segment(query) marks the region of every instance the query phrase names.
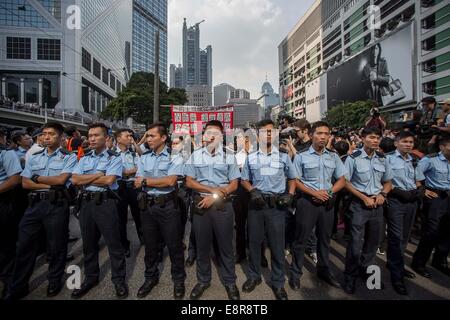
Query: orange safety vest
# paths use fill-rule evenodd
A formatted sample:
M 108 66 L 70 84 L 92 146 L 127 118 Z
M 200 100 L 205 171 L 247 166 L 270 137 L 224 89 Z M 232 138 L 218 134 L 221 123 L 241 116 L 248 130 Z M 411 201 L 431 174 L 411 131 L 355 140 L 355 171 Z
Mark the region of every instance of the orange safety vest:
M 79 146 L 77 150 L 77 156 L 78 162 L 84 155 L 84 148 L 83 150 L 82 146 Z M 72 144 L 73 138 L 71 138 L 68 140 L 67 147 L 68 151 L 71 152 L 73 151 Z

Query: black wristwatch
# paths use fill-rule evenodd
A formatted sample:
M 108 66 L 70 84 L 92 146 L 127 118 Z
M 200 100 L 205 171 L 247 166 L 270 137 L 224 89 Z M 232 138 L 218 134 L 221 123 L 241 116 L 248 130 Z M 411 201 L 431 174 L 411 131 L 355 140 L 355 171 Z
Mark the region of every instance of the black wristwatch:
M 387 193 L 386 192 L 382 192 L 380 193 L 386 200 L 387 196 Z
M 38 179 L 40 176 L 36 174 L 34 174 L 31 178 L 31 180 L 37 184 L 39 184 Z

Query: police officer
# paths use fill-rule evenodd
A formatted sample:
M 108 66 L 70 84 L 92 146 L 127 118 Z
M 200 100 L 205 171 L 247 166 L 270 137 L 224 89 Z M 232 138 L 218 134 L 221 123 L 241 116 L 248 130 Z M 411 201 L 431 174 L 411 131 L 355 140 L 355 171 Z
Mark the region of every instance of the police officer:
M 426 218 L 423 223 L 422 228 L 422 236 L 418 246 L 413 256 L 412 265 L 413 270 L 420 275 L 429 278 L 431 277 L 431 273 L 426 269 L 426 264 L 430 257 L 434 247 L 438 244 L 439 233 L 439 229 L 445 226 L 442 222 L 444 217 L 450 217 L 450 136 L 446 135 L 440 138 L 439 144 L 440 152 L 437 154 L 431 154 L 423 158 L 419 163 L 419 168 L 425 177 L 425 185 L 426 189 L 425 193 L 423 211 Z M 450 274 L 446 261 L 448 252 L 439 250 L 442 245 L 437 247 L 432 260 L 433 267 L 448 275 Z M 450 230 L 440 231 L 447 234 Z
M 233 232 L 234 222 L 233 211 L 229 196 L 236 191 L 239 179 L 241 175 L 233 153 L 227 153 L 223 146 L 223 127 L 221 122 L 214 120 L 206 123 L 203 139 L 205 146 L 193 152 L 185 166 L 186 186 L 194 191 L 192 207 L 194 211 L 193 224 L 197 248 L 197 278 L 198 282 L 191 292 L 190 299 L 199 299 L 205 290 L 210 287 L 211 277 L 211 269 L 210 252 L 213 236 L 217 237 L 222 277 L 229 299 L 234 301 L 239 299 L 239 292 L 236 286 L 235 262 L 233 248 Z
M 178 176 L 183 176 L 183 161 L 174 162 L 171 158 L 171 150 L 165 145 L 168 138 L 167 128 L 161 123 L 151 124 L 147 133 L 147 142 L 151 150 L 144 153 L 139 161 L 135 184 L 136 188 L 142 188 L 143 192 L 139 196 L 145 248 L 145 281 L 137 293 L 138 298 L 145 298 L 158 283 L 160 274 L 158 268 L 160 245 L 163 241 L 167 245 L 171 262 L 172 281 L 174 282 L 174 299 L 182 299 L 185 294 L 185 287 L 184 283 L 186 276 L 184 265 L 184 256 L 182 244 L 182 221 L 176 191 Z
M 125 281 L 126 271 L 126 262 L 124 249 L 120 240 L 119 219 L 117 209 L 117 193 L 118 188 L 117 179 L 122 178 L 122 160 L 119 154 L 106 148 L 106 142 L 108 135 L 108 128 L 102 123 L 94 123 L 89 126 L 88 132 L 91 151 L 81 158 L 73 172 L 72 179 L 73 184 L 82 188 L 83 192 L 79 195 L 80 207 L 80 228 L 83 241 L 84 264 L 86 277 L 80 288 L 73 291 L 72 298 L 78 299 L 86 294 L 98 284 L 100 271 L 98 263 L 99 241 L 102 235 L 108 248 L 111 263 L 112 281 L 115 286 L 116 296 L 121 299 L 128 297 L 128 288 Z
M 293 259 L 290 270 L 291 274 L 289 282 L 291 288 L 297 292 L 300 288 L 300 278 L 302 274 L 303 262 L 308 239 L 315 227 L 317 235 L 318 251 L 318 261 L 316 267 L 318 277 L 330 285 L 340 289 L 340 285 L 331 274 L 329 258 L 330 242 L 333 227 L 334 213 L 334 203 L 337 193 L 345 187 L 345 168 L 337 153 L 326 148 L 330 135 L 330 126 L 325 122 L 319 121 L 313 124 L 311 131 L 312 145 L 305 150 L 299 152 L 294 159 L 294 165 L 298 172 L 299 180 L 296 185 L 301 192 L 301 198 L 297 201 L 295 239 L 292 247 L 293 253 Z
M 404 265 L 404 254 L 415 218 L 418 202 L 422 189 L 418 189 L 420 182 L 425 179 L 417 166 L 418 160 L 411 153 L 414 146 L 414 136 L 411 132 L 403 131 L 396 136 L 395 141 L 396 151 L 387 154 L 386 160 L 391 167 L 393 176 L 392 180 L 393 190 L 388 194 L 387 213 L 388 241 L 387 260 L 387 264 L 391 274 L 391 279 L 392 285 L 396 292 L 403 295 L 407 295 L 407 290 L 404 283 L 404 277 L 413 278 L 415 277 L 414 273 L 407 271 Z
M 13 143 L 16 145 L 15 151 L 20 160 L 23 169 L 25 166 L 25 158 L 27 151 L 31 148 L 33 141 L 31 137 L 25 132 L 20 131 L 14 133 L 11 138 Z
M 292 205 L 295 194 L 295 180 L 297 175 L 291 160 L 288 154 L 279 150 L 276 144 L 278 137 L 278 133 L 271 120 L 262 120 L 257 125 L 258 130 L 259 150 L 249 155 L 242 170 L 242 185 L 250 194 L 250 200 L 248 218 L 249 253 L 249 276 L 243 287 L 243 292 L 252 292 L 261 282 L 261 246 L 267 233 L 268 242 L 271 253 L 271 286 L 277 300 L 288 300 L 287 294 L 284 288 L 285 276 L 284 266 L 285 262 L 284 256 L 285 238 L 285 217 L 287 208 Z
M 346 188 L 353 196 L 349 209 L 352 215 L 351 226 L 351 237 L 347 247 L 345 264 L 344 279 L 344 291 L 349 294 L 353 294 L 355 290 L 355 285 L 358 275 L 367 281 L 368 275 L 366 269 L 372 263 L 376 253 L 379 241 L 380 231 L 383 220 L 383 208 L 386 198 L 392 187 L 391 181 L 392 177 L 391 169 L 383 154 L 378 151 L 381 137 L 381 129 L 372 127 L 363 129 L 361 134 L 363 139 L 363 148 L 355 151 L 345 162 L 345 166 L 347 170 L 346 179 L 347 179 Z
M 13 268 L 14 258 L 16 250 L 17 228 L 19 220 L 14 210 L 12 197 L 13 189 L 21 183 L 21 179 L 20 174 L 22 170 L 19 159 L 14 151 L 6 149 L 6 133 L 0 129 L 0 279 L 4 284 L 2 298 L 7 292 L 7 288 Z
M 45 232 L 47 241 L 47 256 L 49 260 L 47 297 L 54 297 L 61 291 L 63 283 L 62 279 L 64 272 L 67 252 L 68 230 L 70 212 L 69 207 L 70 196 L 66 187 L 77 160 L 76 156 L 61 148 L 61 140 L 64 129 L 60 123 L 48 123 L 43 126 L 42 131 L 45 148 L 33 154 L 27 162 L 24 170 L 20 176 L 24 177 L 22 182 L 24 189 L 30 190 L 29 197 L 29 205 L 19 225 L 18 241 L 15 266 L 10 289 L 6 299 L 21 299 L 29 293 L 29 280 L 32 274 L 39 248 L 39 236 L 42 228 Z
M 135 176 L 137 169 L 137 165 L 140 157 L 131 148 L 132 140 L 132 136 L 129 129 L 118 129 L 115 133 L 117 144 L 116 152 L 120 154 L 122 160 L 123 168 L 122 179 L 118 180 L 119 188 L 119 193 L 120 199 L 117 208 L 119 215 L 121 241 L 124 247 L 126 257 L 130 257 L 130 242 L 127 237 L 128 208 L 129 206 L 136 228 L 137 234 L 141 243 L 143 243 L 140 213 L 137 200 L 137 192 L 134 186 Z

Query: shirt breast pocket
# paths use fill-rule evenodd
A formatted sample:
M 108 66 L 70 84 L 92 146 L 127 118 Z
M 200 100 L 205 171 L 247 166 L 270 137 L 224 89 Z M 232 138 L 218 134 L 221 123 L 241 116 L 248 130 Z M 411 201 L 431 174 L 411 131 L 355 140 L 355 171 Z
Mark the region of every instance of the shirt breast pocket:
M 110 164 L 109 165 L 109 161 L 103 161 L 101 160 L 98 164 L 96 170 L 99 171 L 106 172 Z
M 207 164 L 197 164 L 194 166 L 195 170 L 195 174 L 198 179 L 205 180 L 209 180 L 209 165 Z
M 362 183 L 366 183 L 370 181 L 370 177 L 371 171 L 369 166 L 363 163 L 357 163 L 356 166 L 356 170 L 357 176 Z
M 337 166 L 336 165 L 335 161 L 334 161 L 331 159 L 324 161 L 325 171 L 326 169 L 327 176 L 331 178 L 333 176 L 334 172 L 335 171 Z
M 319 163 L 317 162 L 308 162 L 303 164 L 303 178 L 305 178 L 307 180 L 313 180 L 318 178 L 319 176 Z
M 34 174 L 43 175 L 45 170 L 45 165 L 43 164 L 35 164 L 31 166 L 32 174 Z
M 255 181 L 257 181 L 262 180 L 261 171 L 261 164 L 257 163 L 253 164 L 249 164 L 250 173 L 250 178 Z
M 60 175 L 64 167 L 64 163 L 63 162 L 59 162 L 57 163 L 53 163 L 49 165 L 49 175 L 51 176 L 55 176 Z
M 377 180 L 381 180 L 383 176 L 386 171 L 385 165 L 376 163 L 374 165 L 374 172 L 376 176 Z
M 442 168 L 437 168 L 435 172 L 436 174 L 436 180 L 443 182 L 447 184 L 450 179 L 450 176 L 449 171 Z
M 167 161 L 162 161 L 158 164 L 158 168 L 159 174 L 167 175 L 169 167 L 169 162 Z

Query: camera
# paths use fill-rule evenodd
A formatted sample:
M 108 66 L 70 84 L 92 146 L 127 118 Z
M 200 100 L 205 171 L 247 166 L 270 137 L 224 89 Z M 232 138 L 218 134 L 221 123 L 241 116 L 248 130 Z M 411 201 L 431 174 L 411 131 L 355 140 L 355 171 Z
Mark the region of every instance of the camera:
M 284 130 L 280 133 L 280 140 L 288 140 L 290 138 L 295 139 L 297 138 L 297 134 L 295 130 L 296 129 L 289 128 Z

